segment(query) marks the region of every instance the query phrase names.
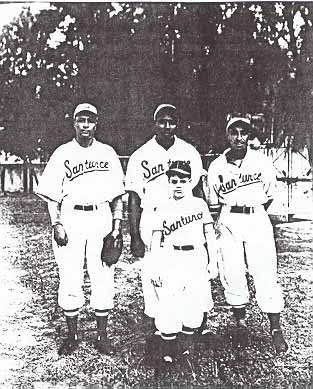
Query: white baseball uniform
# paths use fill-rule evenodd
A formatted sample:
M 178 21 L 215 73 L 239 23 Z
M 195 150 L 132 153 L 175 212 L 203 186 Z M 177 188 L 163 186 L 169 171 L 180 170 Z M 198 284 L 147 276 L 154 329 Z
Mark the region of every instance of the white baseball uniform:
M 208 261 L 208 255 L 204 245 L 205 241 L 204 228 L 206 224 L 212 224 L 213 220 L 207 206 L 206 202 L 202 199 L 190 195 L 178 200 L 170 199 L 156 210 L 156 228 L 163 231 L 163 243 L 161 248 L 150 253 L 149 259 L 154 275 L 158 275 L 162 281 L 162 286 L 155 287 L 155 293 L 159 299 L 156 310 L 155 325 L 162 334 L 174 334 L 184 330 L 190 331 L 200 327 L 203 317 L 203 305 L 208 306 L 208 296 L 210 300 L 209 305 L 212 310 L 213 303 L 207 267 Z
M 228 303 L 234 306 L 241 306 L 247 304 L 249 300 L 249 294 L 245 274 L 247 269 L 253 277 L 256 290 L 256 297 L 258 304 L 263 312 L 272 313 L 277 313 L 281 311 L 284 305 L 282 293 L 277 281 L 277 258 L 272 226 L 267 213 L 262 205 L 274 197 L 276 185 L 276 174 L 275 169 L 270 160 L 262 153 L 248 148 L 244 158 L 239 166 L 227 161 L 226 155 L 229 149 L 212 162 L 208 170 L 208 197 L 210 207 L 221 203 L 222 207 L 217 224 L 220 232 L 219 240 L 223 259 L 219 266 L 221 280 L 225 290 L 225 296 Z
M 131 155 L 128 163 L 125 181 L 125 186 L 127 191 L 133 191 L 137 193 L 141 200 L 141 205 L 142 211 L 140 223 L 140 231 L 142 239 L 147 246 L 150 245 L 152 233 L 155 224 L 154 217 L 154 213 L 158 206 L 168 199 L 169 195 L 168 177 L 165 174 L 171 162 L 176 160 L 189 161 L 192 174 L 191 179 L 194 188 L 198 184 L 200 177 L 206 173 L 203 168 L 200 155 L 194 147 L 185 141 L 175 136 L 174 144 L 167 150 L 157 143 L 155 136 L 142 146 Z M 146 261 L 142 260 L 142 281 L 145 306 L 145 312 L 149 317 L 154 317 L 155 293 L 151 286 L 148 265 L 145 265 Z
M 81 147 L 77 141 L 73 140 L 57 148 L 51 157 L 40 179 L 36 193 L 45 200 L 61 204 L 60 220 L 68 236 L 68 242 L 66 246 L 59 247 L 53 239 L 53 246 L 54 254 L 58 265 L 60 282 L 59 287 L 58 301 L 66 316 L 75 316 L 85 300 L 82 288 L 84 275 L 83 266 L 86 257 L 88 271 L 91 283 L 91 296 L 90 303 L 98 316 L 106 315 L 108 310 L 113 307 L 114 287 L 114 267 L 102 266 L 100 255 L 102 247 L 102 240 L 112 229 L 112 214 L 109 203 L 116 197 L 124 193 L 123 178 L 123 171 L 117 155 L 112 147 L 94 140 L 90 147 Z

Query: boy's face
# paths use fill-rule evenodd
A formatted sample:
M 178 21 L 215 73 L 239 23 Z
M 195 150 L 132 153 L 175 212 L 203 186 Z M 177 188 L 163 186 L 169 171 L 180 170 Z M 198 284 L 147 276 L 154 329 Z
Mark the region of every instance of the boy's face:
M 169 179 L 170 189 L 174 199 L 180 199 L 186 196 L 186 194 L 190 192 L 191 190 L 191 179 L 187 177 L 181 179 L 178 175 L 169 177 Z

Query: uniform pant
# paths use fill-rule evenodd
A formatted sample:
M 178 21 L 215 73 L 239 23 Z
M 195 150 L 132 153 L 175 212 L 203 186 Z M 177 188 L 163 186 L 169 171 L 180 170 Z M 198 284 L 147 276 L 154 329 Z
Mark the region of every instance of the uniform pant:
M 219 266 L 221 281 L 225 289 L 225 297 L 228 304 L 235 306 L 246 305 L 249 301 L 249 294 L 246 277 L 246 269 L 253 276 L 256 292 L 256 299 L 261 311 L 269 313 L 279 313 L 284 307 L 283 295 L 277 281 L 277 258 L 272 226 L 266 211 L 261 207 L 251 214 L 231 213 L 227 207 L 222 209 L 219 221 L 220 236 L 219 241 L 222 254 L 222 260 Z
M 74 315 L 78 313 L 78 309 L 84 305 L 85 301 L 82 287 L 84 280 L 84 262 L 86 257 L 88 274 L 90 278 L 91 290 L 90 304 L 95 309 L 98 316 L 107 315 L 107 310 L 113 308 L 114 286 L 114 266 L 108 267 L 102 265 L 100 256 L 103 242 L 103 237 L 111 231 L 112 227 L 112 214 L 108 203 L 101 204 L 97 210 L 90 211 L 76 210 L 72 206 L 65 203 L 61 210 L 61 221 L 68 236 L 68 242 L 66 246 L 58 247 L 53 238 L 53 245 L 54 253 L 59 270 L 59 275 L 60 281 L 58 295 L 58 302 L 68 316 Z
M 155 320 L 156 328 L 163 334 L 174 334 L 180 332 L 184 326 L 192 330 L 198 328 L 201 324 L 203 317 L 203 310 L 204 302 L 208 305 L 207 299 L 208 297 L 208 286 L 209 282 L 206 270 L 207 260 L 207 255 L 204 246 L 193 250 L 185 251 L 170 249 L 164 249 L 164 256 L 157 261 L 160 268 L 159 272 L 162 280 L 162 286 L 158 287 L 153 287 L 157 300 Z M 210 310 L 214 307 L 210 288 Z
M 144 301 L 144 311 L 147 316 L 154 318 L 157 302 L 155 291 L 151 283 L 151 272 L 150 267 L 151 263 L 150 258 L 151 255 L 150 250 L 152 235 L 152 233 L 155 228 L 155 213 L 154 209 L 144 209 L 141 216 L 140 227 L 141 238 L 145 244 L 146 248 L 144 257 L 141 261 L 141 276 L 142 286 Z

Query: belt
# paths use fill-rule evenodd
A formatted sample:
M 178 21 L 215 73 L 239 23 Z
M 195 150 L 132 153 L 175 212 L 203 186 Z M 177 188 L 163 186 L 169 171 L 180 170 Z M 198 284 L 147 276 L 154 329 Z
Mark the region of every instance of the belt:
M 230 208 L 230 212 L 235 213 L 239 213 L 250 214 L 255 212 L 255 207 L 243 206 L 239 206 L 235 205 L 237 206 L 231 206 Z
M 82 205 L 76 204 L 78 205 L 74 205 L 74 209 L 76 210 L 91 211 L 99 209 L 97 205 Z
M 178 250 L 187 251 L 194 250 L 194 246 L 192 245 L 187 245 L 181 246 L 173 245 L 174 250 Z

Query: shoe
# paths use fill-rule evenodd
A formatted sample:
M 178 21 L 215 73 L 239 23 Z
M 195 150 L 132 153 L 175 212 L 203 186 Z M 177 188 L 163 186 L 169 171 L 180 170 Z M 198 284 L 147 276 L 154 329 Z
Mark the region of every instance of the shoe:
M 233 338 L 233 342 L 236 347 L 241 348 L 246 348 L 248 344 L 248 330 L 244 319 L 240 319 L 239 321 L 238 319 L 237 325 Z
M 73 336 L 75 337 L 72 336 L 65 339 L 64 340 L 61 345 L 58 351 L 58 355 L 69 355 L 73 353 L 78 347 L 78 342 L 77 335 Z
M 278 354 L 286 353 L 288 349 L 288 345 L 283 336 L 282 331 L 281 329 L 274 329 L 271 331 L 272 341 L 273 345 L 277 355 Z
M 178 344 L 177 354 L 183 356 L 188 356 L 192 353 L 192 349 L 194 341 L 194 335 L 188 335 L 183 333 L 179 335 Z
M 95 349 L 101 354 L 110 354 L 114 352 L 113 345 L 112 347 L 111 340 L 105 335 L 98 335 L 96 340 L 95 343 Z
M 168 365 L 171 365 L 173 362 L 173 356 L 171 355 L 163 355 L 162 358 L 163 362 Z
M 178 353 L 178 346 L 177 339 L 169 340 L 165 340 L 161 339 L 160 346 L 161 355 L 161 359 L 164 364 L 169 365 L 173 364 Z
M 226 344 L 225 337 L 221 335 L 214 333 L 207 329 L 204 329 L 200 335 L 197 335 L 197 342 L 203 343 L 204 344 L 210 349 L 214 350 L 218 350 L 224 348 Z

